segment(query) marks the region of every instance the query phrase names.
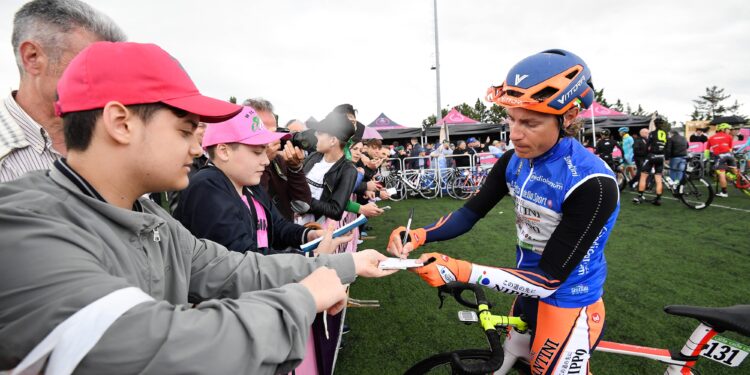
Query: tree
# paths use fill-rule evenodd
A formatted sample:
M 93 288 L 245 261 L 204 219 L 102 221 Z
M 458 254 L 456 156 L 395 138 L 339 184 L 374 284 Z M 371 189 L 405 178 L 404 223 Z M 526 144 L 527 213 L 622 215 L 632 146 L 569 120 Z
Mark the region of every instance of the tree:
M 624 109 L 623 105 L 620 99 L 618 98 L 615 104 L 610 107 L 610 108 L 623 113 Z
M 604 88 L 603 88 L 599 90 L 595 90 L 595 96 L 594 100 L 601 105 L 605 107 L 610 108 L 610 106 L 607 101 L 604 97 Z
M 736 100 L 731 106 L 725 106 L 722 102 L 732 96 L 724 93 L 725 89 L 714 86 L 705 88 L 706 92 L 697 99 L 693 100 L 694 104 L 694 112 L 692 118 L 694 120 L 709 120 L 715 117 L 724 115 L 729 113 L 739 115 L 738 111 L 741 104 Z
M 490 108 L 487 113 L 487 117 L 486 122 L 489 123 L 498 124 L 503 123 L 507 116 L 507 112 L 505 108 L 494 103 Z
M 230 96 L 229 101 L 231 103 L 236 104 L 237 102 L 237 100 L 235 96 Z
M 422 125 L 424 128 L 428 128 L 434 125 L 437 121 L 434 114 L 432 114 L 422 121 Z M 449 109 L 445 108 L 441 109 L 441 118 L 445 117 L 449 111 Z
M 481 123 L 486 123 L 487 121 L 488 115 L 488 111 L 487 107 L 484 103 L 483 101 L 478 98 L 477 99 L 474 106 L 474 110 L 475 114 L 478 117 L 473 117 L 473 118 Z

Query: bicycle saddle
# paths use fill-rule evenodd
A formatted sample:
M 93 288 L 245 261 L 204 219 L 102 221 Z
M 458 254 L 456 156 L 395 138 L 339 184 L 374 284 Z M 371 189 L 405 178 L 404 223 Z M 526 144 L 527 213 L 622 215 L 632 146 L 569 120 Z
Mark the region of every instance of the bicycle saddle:
M 729 307 L 716 308 L 679 305 L 665 306 L 664 311 L 669 314 L 694 318 L 703 322 L 720 332 L 727 330 L 739 333 L 750 338 L 750 305 L 737 305 Z

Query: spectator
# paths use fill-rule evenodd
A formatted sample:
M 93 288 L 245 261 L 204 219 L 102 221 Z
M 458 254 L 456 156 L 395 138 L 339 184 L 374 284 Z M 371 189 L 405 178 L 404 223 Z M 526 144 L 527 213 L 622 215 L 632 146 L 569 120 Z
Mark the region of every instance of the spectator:
M 415 169 L 424 168 L 424 159 L 419 157 L 424 156 L 424 151 L 423 147 L 419 143 L 419 139 L 415 137 L 410 139 L 410 144 L 411 148 L 408 155 L 411 158 L 418 158 L 420 159 L 410 159 L 407 164 L 408 164 L 407 168 L 411 169 Z
M 499 140 L 496 140 L 492 142 L 492 143 L 488 148 L 489 152 L 496 158 L 500 158 L 505 151 L 506 151 L 504 142 L 503 142 Z
M 455 165 L 456 167 L 461 168 L 470 167 L 471 163 L 470 159 L 473 154 L 467 147 L 466 141 L 459 140 L 456 147 L 453 151 L 453 155 L 467 155 L 463 156 L 454 157 Z
M 174 213 L 179 203 L 179 198 L 181 191 L 175 191 L 173 192 L 150 193 L 150 198 L 155 202 L 172 213 Z M 204 151 L 199 156 L 194 158 L 190 166 L 190 171 L 187 178 L 191 178 L 194 174 L 208 163 L 208 156 Z M 206 127 L 207 126 L 205 122 L 199 122 L 194 132 L 194 135 L 199 145 L 202 145 Z M 169 203 L 169 208 L 164 207 L 163 200 L 166 199 Z
M 66 154 L 61 118 L 56 115 L 54 106 L 56 83 L 70 60 L 89 44 L 96 41 L 125 41 L 125 35 L 111 19 L 83 2 L 76 0 L 36 0 L 25 4 L 15 14 L 13 23 L 12 46 L 20 76 L 18 91 L 12 91 L 0 105 L 0 182 L 11 181 L 30 171 L 48 169 L 53 162 Z
M 452 160 L 448 160 L 450 159 L 445 156 L 453 155 L 453 151 L 450 147 L 450 143 L 447 139 L 442 142 L 442 146 L 433 151 L 431 154 L 436 161 L 436 165 L 441 169 L 450 168 L 452 167 Z
M 358 111 L 350 104 L 342 104 L 335 107 L 332 112 L 338 113 L 345 114 L 355 129 L 355 133 L 351 140 L 356 142 L 362 140 L 364 134 L 365 128 L 364 124 L 358 122 L 356 116 Z
M 306 124 L 302 121 L 297 119 L 294 119 L 287 122 L 286 127 L 289 131 L 291 134 L 301 132 L 303 131 L 308 129 L 307 128 Z
M 688 145 L 687 140 L 675 130 L 670 130 L 670 137 L 667 143 L 665 151 L 665 157 L 669 162 L 670 169 L 669 176 L 671 179 L 672 183 L 676 185 L 682 178 L 686 165 L 686 160 Z
M 269 143 L 266 152 L 270 163 L 266 167 L 261 180 L 261 186 L 269 195 L 283 217 L 293 221 L 294 213 L 291 207 L 291 201 L 299 201 L 309 204 L 312 198 L 303 169 L 304 151 L 293 145 L 287 140 L 281 149 L 281 139 Z M 246 99 L 242 105 L 251 107 L 255 110 L 268 131 L 275 132 L 277 128 L 277 118 L 275 114 L 273 105 L 268 101 L 262 98 Z
M 316 134 L 318 138 L 317 152 L 312 154 L 306 159 L 303 167 L 312 196 L 309 210 L 305 216 L 300 219 L 299 223 L 303 224 L 315 221 L 321 224 L 328 218 L 337 221 L 341 219 L 351 195 L 355 187 L 357 172 L 353 164 L 344 157 L 344 147 L 354 135 L 354 128 L 351 122 L 344 114 L 332 112 L 318 124 Z
M 739 127 L 735 127 L 730 130 L 730 134 L 732 137 L 734 141 L 742 141 L 745 139 L 744 135 L 740 133 L 741 128 Z
M 208 126 L 203 146 L 209 156 L 210 162 L 190 179 L 190 185 L 180 194 L 180 202 L 174 216 L 196 237 L 209 239 L 235 251 L 243 253 L 248 251 L 269 254 L 277 253 L 289 247 L 298 248 L 302 244 L 320 237 L 323 233 L 293 223 L 280 214 L 266 192 L 259 186 L 261 178 L 269 163 L 266 151 L 267 145 L 281 139 L 286 134 L 271 132 L 265 129 L 259 117 L 251 107 L 245 107 L 238 115 L 228 121 Z
M 608 166 L 610 170 L 615 171 L 616 169 L 614 164 L 614 160 L 612 155 L 617 144 L 610 136 L 610 132 L 607 128 L 600 131 L 600 140 L 596 146 L 596 153 Z
M 704 134 L 705 130 L 705 129 L 701 128 L 697 128 L 695 132 L 690 137 L 690 142 L 699 142 L 704 143 L 708 141 L 708 137 Z
M 57 84 L 59 99 L 56 104 L 63 119 L 68 156 L 55 162 L 50 171 L 33 172 L 15 181 L 0 185 L 0 275 L 4 275 L 0 303 L 0 369 L 13 368 L 56 327 L 67 326 L 62 349 L 76 349 L 65 341 L 89 336 L 97 344 L 78 353 L 84 361 L 72 363 L 76 372 L 96 374 L 123 373 L 186 373 L 204 370 L 217 373 L 281 373 L 291 371 L 303 358 L 313 313 L 327 309 L 334 315 L 346 302 L 345 283 L 353 282 L 355 275 L 380 276 L 387 274 L 377 269 L 377 261 L 386 257 L 372 251 L 307 258 L 296 255 L 266 256 L 231 252 L 211 241 L 194 237 L 156 204 L 140 197 L 147 192 L 181 190 L 187 186 L 190 160 L 201 153 L 193 133 L 198 121 L 214 122 L 231 118 L 241 109 L 237 105 L 202 96 L 177 60 L 153 44 L 117 43 L 93 43 L 72 60 Z M 62 354 L 55 348 L 50 362 Z M 233 350 L 245 355 L 225 356 Z

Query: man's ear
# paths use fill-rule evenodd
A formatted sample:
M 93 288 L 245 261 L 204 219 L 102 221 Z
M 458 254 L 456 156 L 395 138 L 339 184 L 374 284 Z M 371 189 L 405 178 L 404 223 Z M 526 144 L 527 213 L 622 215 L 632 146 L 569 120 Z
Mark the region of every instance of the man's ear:
M 107 103 L 104 107 L 102 116 L 103 130 L 112 141 L 112 142 L 123 145 L 130 144 L 133 136 L 133 126 L 132 121 L 135 117 L 133 113 L 126 107 L 122 104 L 115 101 Z
M 572 106 L 569 110 L 565 112 L 563 116 L 564 122 L 563 127 L 566 128 L 572 124 L 575 119 L 576 119 L 580 112 L 580 108 L 576 106 Z
M 21 58 L 21 63 L 23 68 L 24 74 L 29 74 L 33 76 L 41 75 L 45 70 L 47 65 L 49 64 L 49 56 L 44 51 L 39 43 L 28 40 L 21 43 L 19 47 L 19 54 Z

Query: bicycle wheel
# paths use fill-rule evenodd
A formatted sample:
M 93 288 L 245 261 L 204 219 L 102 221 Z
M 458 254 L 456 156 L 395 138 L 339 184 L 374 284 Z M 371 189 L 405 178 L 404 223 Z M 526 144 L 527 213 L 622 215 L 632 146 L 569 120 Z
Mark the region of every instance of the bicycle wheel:
M 738 171 L 737 179 L 735 183 L 735 186 L 741 191 L 747 195 L 750 196 L 750 177 L 744 173 L 740 171 Z
M 406 375 L 436 374 L 459 374 L 459 371 L 451 369 L 451 357 L 454 352 L 449 352 L 445 353 L 442 353 L 429 357 L 415 364 L 404 373 Z M 463 361 L 471 363 L 472 361 L 483 362 L 487 361 L 490 357 L 490 351 L 482 349 L 468 349 L 455 351 Z
M 423 198 L 428 199 L 433 199 L 439 194 L 440 190 L 439 185 L 434 172 L 425 172 L 421 177 L 419 193 Z
M 683 178 L 680 184 L 678 185 L 677 190 L 680 201 L 688 207 L 697 210 L 704 209 L 710 205 L 714 198 L 714 191 L 710 183 L 703 178 L 693 179 Z
M 384 186 L 388 189 L 393 187 L 397 193 L 390 196 L 390 200 L 399 201 L 403 199 L 405 195 L 405 188 L 403 182 L 395 175 L 391 175 L 387 177 L 384 182 Z

